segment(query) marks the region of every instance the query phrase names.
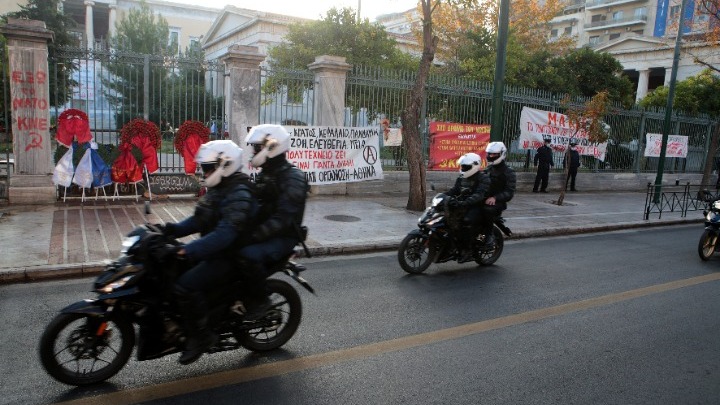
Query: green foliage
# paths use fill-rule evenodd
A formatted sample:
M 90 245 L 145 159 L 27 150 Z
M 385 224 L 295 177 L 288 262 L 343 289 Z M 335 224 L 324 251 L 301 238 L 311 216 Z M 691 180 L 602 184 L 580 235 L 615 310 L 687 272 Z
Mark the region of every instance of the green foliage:
M 682 81 L 676 82 L 673 104 L 673 110 L 680 111 L 694 115 L 701 114 L 707 114 L 714 117 L 720 116 L 720 78 L 714 74 L 710 69 L 705 69 L 696 76 L 690 77 Z M 646 108 L 651 107 L 658 107 L 665 108 L 667 104 L 667 100 L 669 92 L 669 88 L 661 85 L 650 93 L 640 101 L 640 105 Z
M 572 51 L 560 58 L 553 59 L 552 62 L 564 87 L 562 92 L 574 96 L 591 97 L 602 91 L 608 91 L 609 101 L 617 101 L 628 107 L 633 104 L 633 86 L 627 77 L 621 75 L 624 67 L 610 54 L 596 52 L 589 48 L 580 48 Z

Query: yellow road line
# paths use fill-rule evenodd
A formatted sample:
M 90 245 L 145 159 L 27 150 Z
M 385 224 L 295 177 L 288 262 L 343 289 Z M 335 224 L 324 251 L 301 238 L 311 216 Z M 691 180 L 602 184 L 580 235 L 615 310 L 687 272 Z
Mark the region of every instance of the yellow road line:
M 720 280 L 720 272 L 598 297 L 464 325 L 350 348 L 293 359 L 280 361 L 181 380 L 64 402 L 61 404 L 72 405 L 94 405 L 100 403 L 107 405 L 117 405 L 132 404 L 177 396 L 291 373 L 412 348 L 481 333 L 493 330 L 608 305 L 709 282 Z

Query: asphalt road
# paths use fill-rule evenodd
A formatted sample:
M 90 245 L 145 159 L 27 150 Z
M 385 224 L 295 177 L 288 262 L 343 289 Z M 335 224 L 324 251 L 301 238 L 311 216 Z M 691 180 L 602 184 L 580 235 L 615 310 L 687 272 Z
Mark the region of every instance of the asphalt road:
M 261 356 L 241 350 L 209 355 L 189 367 L 176 364 L 177 355 L 140 364 L 133 360 L 107 383 L 88 389 L 75 389 L 53 381 L 40 367 L 36 347 L 41 331 L 61 306 L 89 296 L 90 279 L 32 284 L 0 286 L 0 370 L 4 376 L 0 391 L 0 404 L 94 403 L 210 404 L 508 404 L 589 404 L 715 404 L 720 403 L 720 257 L 701 263 L 695 247 L 703 228 L 695 225 L 510 242 L 496 265 L 478 269 L 472 263 L 433 265 L 424 275 L 410 276 L 400 270 L 395 255 L 386 253 L 305 260 L 309 270 L 305 274 L 319 295 L 301 292 L 306 312 L 297 335 L 282 350 Z

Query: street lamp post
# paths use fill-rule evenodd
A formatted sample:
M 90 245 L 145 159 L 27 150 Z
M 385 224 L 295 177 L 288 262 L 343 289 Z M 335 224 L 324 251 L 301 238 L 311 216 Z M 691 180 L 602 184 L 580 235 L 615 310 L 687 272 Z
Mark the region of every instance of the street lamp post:
M 502 141 L 503 137 L 503 128 L 504 124 L 503 113 L 504 78 L 505 74 L 506 56 L 510 6 L 510 0 L 500 0 L 500 6 L 498 20 L 498 35 L 496 44 L 497 52 L 493 89 L 490 136 L 490 141 Z
M 661 149 L 658 164 L 655 186 L 654 201 L 657 205 L 660 201 L 662 182 L 669 130 L 671 122 L 671 117 L 673 106 L 674 93 L 680 54 L 680 48 L 683 25 L 683 21 L 687 0 L 682 0 L 681 4 L 680 13 L 675 45 L 673 63 L 671 73 L 671 77 L 669 85 L 668 96 L 663 127 Z

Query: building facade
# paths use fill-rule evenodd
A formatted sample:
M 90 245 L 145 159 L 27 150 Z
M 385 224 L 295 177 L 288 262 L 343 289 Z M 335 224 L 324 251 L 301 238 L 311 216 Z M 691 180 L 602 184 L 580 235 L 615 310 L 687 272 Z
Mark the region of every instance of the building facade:
M 648 92 L 660 86 L 669 84 L 673 61 L 675 41 L 681 18 L 683 22 L 682 35 L 689 37 L 706 32 L 713 22 L 708 15 L 696 12 L 694 2 L 688 2 L 686 10 L 682 13 L 680 0 L 568 0 L 561 13 L 551 21 L 550 39 L 568 36 L 575 39 L 578 47 L 588 46 L 597 51 L 606 52 L 614 56 L 622 65 L 626 76 L 636 84 L 636 101 L 644 98 Z M 677 73 L 677 80 L 681 80 L 699 73 L 703 67 L 695 62 L 695 58 L 701 58 L 711 64 L 720 63 L 718 44 L 684 40 L 682 44 L 682 50 Z

